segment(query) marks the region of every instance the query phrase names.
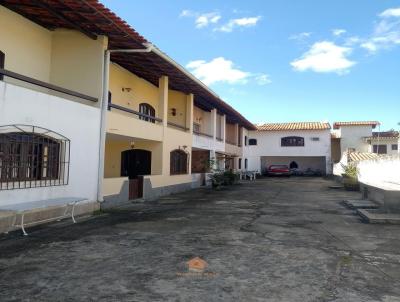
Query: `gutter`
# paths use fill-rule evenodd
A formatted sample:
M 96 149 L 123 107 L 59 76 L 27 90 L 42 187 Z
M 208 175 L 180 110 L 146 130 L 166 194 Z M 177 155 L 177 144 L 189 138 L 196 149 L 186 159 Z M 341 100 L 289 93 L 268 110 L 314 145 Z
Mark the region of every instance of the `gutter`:
M 149 45 L 144 49 L 125 49 L 105 50 L 104 56 L 103 77 L 103 85 L 101 109 L 100 134 L 100 142 L 99 157 L 98 174 L 97 197 L 98 202 L 104 202 L 103 190 L 104 170 L 105 151 L 106 131 L 106 122 L 108 107 L 109 76 L 110 57 L 111 53 L 148 53 L 152 51 L 154 46 Z

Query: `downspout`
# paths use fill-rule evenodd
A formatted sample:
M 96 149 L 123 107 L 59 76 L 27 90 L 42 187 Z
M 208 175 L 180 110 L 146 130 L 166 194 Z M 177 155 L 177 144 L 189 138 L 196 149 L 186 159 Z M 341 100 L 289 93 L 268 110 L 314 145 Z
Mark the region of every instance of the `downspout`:
M 154 46 L 150 45 L 143 49 L 125 49 L 105 50 L 104 56 L 103 77 L 103 85 L 101 110 L 100 133 L 100 148 L 99 153 L 98 176 L 97 199 L 100 203 L 104 201 L 103 191 L 104 169 L 105 153 L 106 131 L 106 122 L 108 107 L 109 78 L 109 74 L 110 58 L 111 53 L 148 53 L 152 51 L 153 47 Z

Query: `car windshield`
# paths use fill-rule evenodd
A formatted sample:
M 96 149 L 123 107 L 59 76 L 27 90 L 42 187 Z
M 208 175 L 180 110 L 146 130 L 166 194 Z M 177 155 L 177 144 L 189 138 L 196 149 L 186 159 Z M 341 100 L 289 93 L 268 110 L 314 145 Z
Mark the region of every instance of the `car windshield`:
M 271 168 L 269 169 L 288 169 L 288 166 L 284 165 L 273 165 L 269 167 Z

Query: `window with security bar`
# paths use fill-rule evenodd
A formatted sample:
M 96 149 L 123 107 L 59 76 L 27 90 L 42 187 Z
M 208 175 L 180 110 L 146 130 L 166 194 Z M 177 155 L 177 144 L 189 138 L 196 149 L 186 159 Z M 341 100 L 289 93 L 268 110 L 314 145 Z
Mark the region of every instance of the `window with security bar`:
M 0 190 L 22 189 L 27 188 L 55 186 L 67 185 L 69 180 L 70 140 L 62 135 L 48 129 L 27 125 L 9 125 L 5 126 L 0 126 Z

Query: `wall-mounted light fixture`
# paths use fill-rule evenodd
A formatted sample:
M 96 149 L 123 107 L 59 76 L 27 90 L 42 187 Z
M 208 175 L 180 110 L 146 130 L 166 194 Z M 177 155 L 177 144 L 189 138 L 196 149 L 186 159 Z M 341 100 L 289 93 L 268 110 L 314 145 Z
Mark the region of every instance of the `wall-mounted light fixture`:
M 130 144 L 131 149 L 134 149 L 135 146 L 135 142 L 133 141 L 131 141 Z
M 125 92 L 130 92 L 132 89 L 133 88 L 127 87 L 122 87 L 122 91 Z
M 172 116 L 176 116 L 177 112 L 176 108 L 171 108 L 171 114 Z

